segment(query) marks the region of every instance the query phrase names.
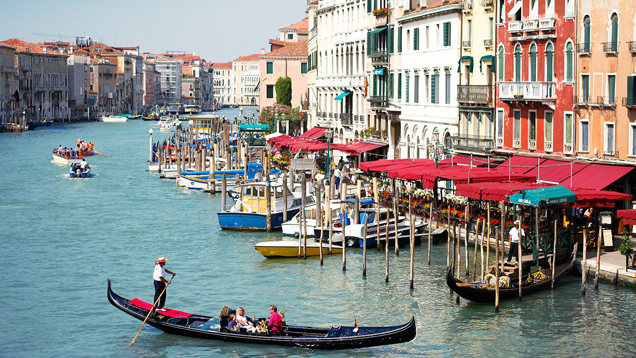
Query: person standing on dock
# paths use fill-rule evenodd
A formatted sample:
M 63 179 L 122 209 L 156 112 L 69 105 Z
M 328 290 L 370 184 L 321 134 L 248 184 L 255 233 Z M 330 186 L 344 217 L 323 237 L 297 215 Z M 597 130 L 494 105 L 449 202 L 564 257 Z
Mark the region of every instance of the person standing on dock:
M 160 300 L 156 308 L 157 311 L 165 311 L 164 307 L 166 299 L 167 293 L 163 291 L 166 289 L 166 284 L 170 281 L 165 278 L 166 273 L 171 274 L 173 277 L 177 274 L 165 268 L 165 265 L 167 260 L 165 257 L 161 257 L 155 261 L 155 266 L 153 276 L 154 281 L 155 293 L 153 303 L 154 305 L 160 297 Z
M 507 262 L 511 262 L 512 258 L 515 258 L 515 262 L 518 254 L 518 247 L 520 240 L 520 236 L 525 236 L 525 232 L 520 226 L 520 220 L 515 220 L 513 228 L 510 230 L 509 235 L 510 239 L 509 240 L 509 253 L 508 257 Z

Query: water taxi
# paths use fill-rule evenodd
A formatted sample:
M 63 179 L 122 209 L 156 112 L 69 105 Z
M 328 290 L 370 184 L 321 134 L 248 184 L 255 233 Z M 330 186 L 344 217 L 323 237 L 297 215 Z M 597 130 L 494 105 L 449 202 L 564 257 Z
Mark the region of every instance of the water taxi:
M 255 249 L 264 256 L 269 258 L 278 257 L 298 257 L 299 253 L 299 245 L 298 241 L 269 241 L 267 242 L 260 242 L 255 245 Z M 306 249 L 307 253 L 306 256 L 320 256 L 320 243 L 311 241 L 306 243 Z M 343 249 L 342 246 L 336 245 L 332 245 L 332 254 L 336 254 L 341 253 Z M 329 255 L 329 248 L 328 244 L 323 243 L 322 246 L 323 255 Z M 304 253 L 305 249 L 301 243 L 300 255 L 305 257 Z

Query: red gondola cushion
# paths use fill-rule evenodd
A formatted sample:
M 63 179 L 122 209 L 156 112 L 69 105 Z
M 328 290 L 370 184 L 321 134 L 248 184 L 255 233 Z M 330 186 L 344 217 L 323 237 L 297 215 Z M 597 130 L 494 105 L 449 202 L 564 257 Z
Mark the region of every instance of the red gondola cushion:
M 193 314 L 180 311 L 168 309 L 165 310 L 167 311 L 158 311 L 159 314 L 169 317 L 188 317 L 193 316 L 191 315 Z M 136 298 L 132 300 L 129 303 L 135 306 L 143 309 L 148 310 L 152 309 L 152 304 L 146 302 Z

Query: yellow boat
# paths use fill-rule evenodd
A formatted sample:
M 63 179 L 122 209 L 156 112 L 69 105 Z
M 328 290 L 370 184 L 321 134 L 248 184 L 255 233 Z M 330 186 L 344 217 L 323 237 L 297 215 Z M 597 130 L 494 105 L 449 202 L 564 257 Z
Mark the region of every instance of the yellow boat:
M 270 241 L 268 242 L 260 242 L 255 245 L 255 249 L 264 256 L 269 258 L 272 257 L 298 257 L 298 241 Z M 307 256 L 320 256 L 320 244 L 315 242 L 307 242 Z M 332 245 L 332 253 L 337 254 L 342 252 L 342 246 Z M 329 254 L 329 245 L 323 242 L 323 254 L 325 255 Z M 301 246 L 301 256 L 304 256 L 304 248 Z

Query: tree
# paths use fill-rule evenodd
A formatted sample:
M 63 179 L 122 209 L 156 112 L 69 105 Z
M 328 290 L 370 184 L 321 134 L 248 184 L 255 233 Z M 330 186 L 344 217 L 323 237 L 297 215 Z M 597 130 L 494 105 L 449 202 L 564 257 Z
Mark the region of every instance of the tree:
M 292 82 L 290 77 L 279 77 L 275 85 L 276 97 L 276 103 L 282 105 L 291 106 L 292 92 Z

